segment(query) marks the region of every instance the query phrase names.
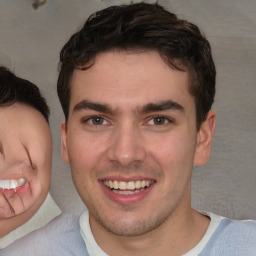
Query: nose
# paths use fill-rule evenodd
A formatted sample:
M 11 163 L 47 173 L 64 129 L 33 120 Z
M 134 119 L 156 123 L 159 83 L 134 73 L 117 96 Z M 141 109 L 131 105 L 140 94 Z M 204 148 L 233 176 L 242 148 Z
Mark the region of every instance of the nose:
M 110 145 L 108 149 L 107 156 L 110 161 L 116 163 L 121 166 L 126 167 L 134 164 L 138 164 L 144 161 L 146 157 L 146 151 L 145 144 L 143 141 L 142 135 L 139 128 L 132 126 L 134 125 L 125 124 L 120 127 L 116 128 L 112 135 L 110 139 Z

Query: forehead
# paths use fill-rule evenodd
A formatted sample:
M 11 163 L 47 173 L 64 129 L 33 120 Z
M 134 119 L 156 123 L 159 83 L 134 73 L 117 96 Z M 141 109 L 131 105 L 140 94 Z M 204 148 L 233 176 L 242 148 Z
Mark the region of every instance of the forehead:
M 0 107 L 0 127 L 1 135 L 7 136 L 11 136 L 11 134 L 35 133 L 42 134 L 42 137 L 46 133 L 48 133 L 48 125 L 46 121 L 40 112 L 33 108 L 27 105 L 20 103 L 16 103 L 12 105 L 4 107 Z
M 170 67 L 157 52 L 153 51 L 136 52 L 110 51 L 111 52 L 102 53 L 97 56 L 94 65 L 85 71 L 81 70 L 75 70 L 71 80 L 71 96 L 70 105 L 71 111 L 75 104 L 84 99 L 92 100 L 98 102 L 104 102 L 122 108 L 126 103 L 126 107 L 140 107 L 151 102 L 168 100 L 170 99 L 186 103 L 188 99 L 193 100 L 189 92 L 189 88 L 188 73 L 184 71 L 175 70 Z

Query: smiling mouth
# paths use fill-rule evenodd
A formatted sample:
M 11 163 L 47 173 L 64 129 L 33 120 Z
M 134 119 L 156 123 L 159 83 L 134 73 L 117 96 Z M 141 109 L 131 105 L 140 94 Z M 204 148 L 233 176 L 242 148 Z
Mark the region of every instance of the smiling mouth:
M 102 180 L 103 184 L 113 192 L 117 194 L 125 195 L 129 195 L 139 193 L 150 187 L 154 182 L 153 180 L 142 180 L 132 181 L 124 182 L 126 181 L 108 180 Z
M 22 178 L 18 179 L 4 180 L 0 180 L 0 188 L 5 189 L 12 189 L 16 190 L 17 187 L 20 187 L 24 185 L 27 181 L 25 178 Z

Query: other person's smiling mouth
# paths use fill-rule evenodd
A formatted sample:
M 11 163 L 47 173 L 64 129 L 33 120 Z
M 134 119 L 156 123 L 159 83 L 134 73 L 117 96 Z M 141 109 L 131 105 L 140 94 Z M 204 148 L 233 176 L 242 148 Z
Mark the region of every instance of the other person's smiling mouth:
M 27 180 L 24 178 L 20 178 L 18 179 L 14 179 L 4 180 L 0 180 L 0 188 L 5 189 L 17 189 L 19 187 L 23 186 L 26 182 Z

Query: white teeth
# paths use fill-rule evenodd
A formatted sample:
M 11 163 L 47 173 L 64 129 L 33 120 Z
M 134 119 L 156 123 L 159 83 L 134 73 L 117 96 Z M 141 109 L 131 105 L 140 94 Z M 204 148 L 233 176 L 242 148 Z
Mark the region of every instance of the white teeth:
M 134 181 L 130 181 L 132 182 L 128 182 L 127 186 L 126 186 L 128 190 L 134 190 L 135 189 L 135 185 Z
M 138 189 L 141 187 L 141 182 L 140 181 L 136 181 L 135 184 L 135 188 Z
M 111 188 L 112 190 L 114 187 L 113 182 L 111 181 L 109 181 L 109 187 L 106 183 L 106 186 Z M 107 180 L 106 182 L 108 182 Z
M 115 180 L 113 183 L 114 189 L 118 189 L 119 188 L 118 181 Z
M 26 183 L 26 179 L 24 178 L 20 178 L 18 181 L 18 185 L 21 186 L 25 184 Z
M 25 178 L 21 178 L 17 180 L 12 179 L 14 180 L 0 180 L 0 188 L 5 189 L 15 189 L 20 186 L 24 185 L 26 183 L 26 179 Z
M 119 190 L 118 193 L 121 194 L 129 194 L 129 191 L 132 191 L 136 189 L 142 189 L 146 187 L 148 187 L 154 182 L 152 181 L 146 180 L 128 181 L 130 182 L 121 181 L 113 180 L 115 181 L 109 180 L 104 180 L 103 183 L 106 187 L 111 188 L 109 189 Z M 126 193 L 123 193 L 124 192 Z
M 125 190 L 126 188 L 126 182 L 122 181 L 120 182 L 119 183 L 118 189 L 119 188 L 121 190 Z
M 134 194 L 138 193 L 144 190 L 144 189 L 140 190 L 134 190 L 136 191 L 127 190 L 123 191 L 125 190 L 113 190 L 114 193 L 119 194 L 125 195 Z

